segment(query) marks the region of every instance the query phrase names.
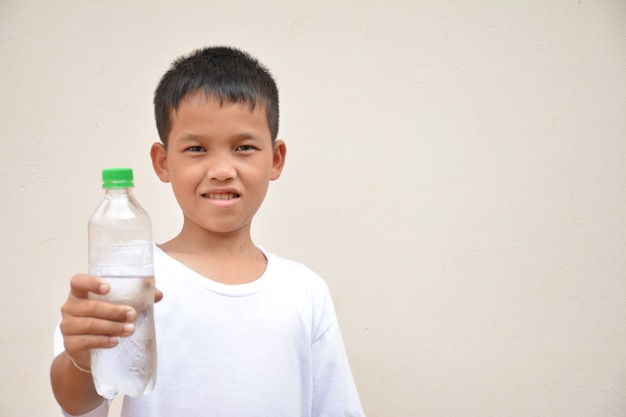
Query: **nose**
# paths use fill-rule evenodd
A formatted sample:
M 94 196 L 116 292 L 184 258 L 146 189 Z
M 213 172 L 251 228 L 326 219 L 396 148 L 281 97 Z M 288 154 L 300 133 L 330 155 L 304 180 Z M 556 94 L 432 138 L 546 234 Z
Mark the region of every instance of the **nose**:
M 230 180 L 235 177 L 237 172 L 233 162 L 230 157 L 223 155 L 216 155 L 208 161 L 207 176 L 209 180 L 222 182 Z

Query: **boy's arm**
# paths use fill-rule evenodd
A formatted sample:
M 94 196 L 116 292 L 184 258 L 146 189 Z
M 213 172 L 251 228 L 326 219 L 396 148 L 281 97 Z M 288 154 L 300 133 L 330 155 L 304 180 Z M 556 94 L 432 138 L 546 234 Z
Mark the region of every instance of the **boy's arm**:
M 96 392 L 91 375 L 81 371 L 74 366 L 69 356 L 66 352 L 61 352 L 54 360 L 51 367 L 51 385 L 56 399 L 62 409 L 71 414 L 76 416 L 84 414 L 94 409 L 100 405 L 104 399 Z
M 106 282 L 88 275 L 77 275 L 72 278 L 70 294 L 61 309 L 62 319 L 60 324 L 65 350 L 54 359 L 51 368 L 51 384 L 56 400 L 65 411 L 73 415 L 80 415 L 89 412 L 102 403 L 103 399 L 95 390 L 91 374 L 79 369 L 90 370 L 90 350 L 94 348 L 110 348 L 116 345 L 120 337 L 129 336 L 134 331 L 133 326 L 126 326 L 134 321 L 136 314 L 131 307 L 111 304 L 89 299 L 89 293 L 106 294 L 111 289 Z

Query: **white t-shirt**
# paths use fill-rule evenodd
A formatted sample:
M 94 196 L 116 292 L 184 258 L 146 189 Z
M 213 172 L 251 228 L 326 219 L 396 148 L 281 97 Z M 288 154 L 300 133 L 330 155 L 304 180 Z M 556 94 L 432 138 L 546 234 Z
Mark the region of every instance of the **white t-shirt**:
M 125 398 L 121 417 L 273 417 L 364 416 L 348 362 L 333 305 L 327 286 L 319 276 L 304 266 L 264 251 L 268 261 L 265 273 L 257 281 L 241 285 L 228 285 L 215 282 L 194 272 L 155 246 L 154 256 L 156 285 L 164 294 L 163 300 L 154 306 L 158 356 L 158 369 L 155 389 L 152 393 L 136 399 Z M 85 416 L 106 417 L 107 402 Z

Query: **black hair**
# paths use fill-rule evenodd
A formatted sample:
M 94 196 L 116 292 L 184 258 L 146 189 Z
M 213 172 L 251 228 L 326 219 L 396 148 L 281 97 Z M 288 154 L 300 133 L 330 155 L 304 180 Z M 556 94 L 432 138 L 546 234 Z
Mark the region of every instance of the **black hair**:
M 279 115 L 279 102 L 277 85 L 268 69 L 252 56 L 238 49 L 220 46 L 202 48 L 175 60 L 168 71 L 162 77 L 155 91 L 154 99 L 155 117 L 158 133 L 162 143 L 167 146 L 167 139 L 171 129 L 171 116 L 185 97 L 198 91 L 203 91 L 206 95 L 216 97 L 222 105 L 226 103 L 246 103 L 253 111 L 256 105 L 264 105 L 273 143 L 278 135 Z

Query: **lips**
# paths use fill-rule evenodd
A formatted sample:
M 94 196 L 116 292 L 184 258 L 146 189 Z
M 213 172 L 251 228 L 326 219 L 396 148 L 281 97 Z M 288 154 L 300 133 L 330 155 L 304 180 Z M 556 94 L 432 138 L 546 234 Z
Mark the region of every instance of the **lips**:
M 226 192 L 222 193 L 209 193 L 203 194 L 203 197 L 206 198 L 216 200 L 230 200 L 235 199 L 240 197 L 241 196 L 237 193 L 229 192 Z

